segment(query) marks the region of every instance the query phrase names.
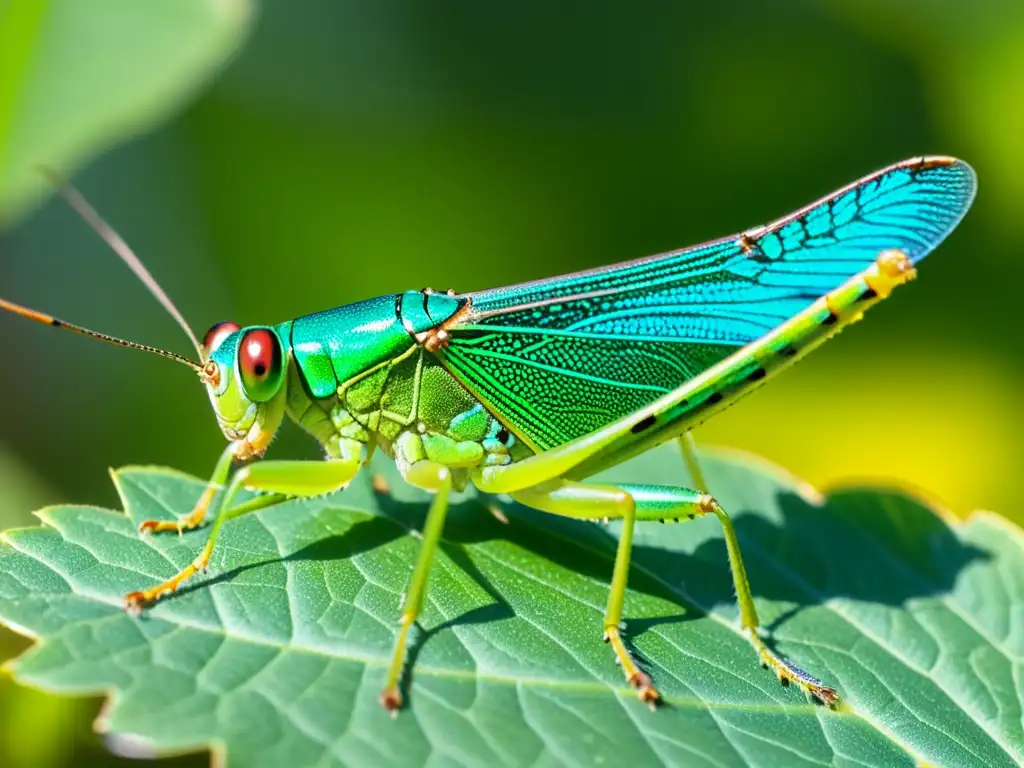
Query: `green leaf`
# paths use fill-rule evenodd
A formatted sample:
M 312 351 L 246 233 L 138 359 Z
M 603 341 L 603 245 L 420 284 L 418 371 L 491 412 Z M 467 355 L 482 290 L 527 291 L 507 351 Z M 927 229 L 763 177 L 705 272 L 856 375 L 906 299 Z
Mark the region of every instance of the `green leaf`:
M 201 87 L 238 46 L 248 29 L 252 15 L 249 0 L 28 0 L 0 1 L 0 220 L 9 223 L 25 213 L 48 190 L 35 168 L 46 164 L 68 173 L 91 154 L 104 150 L 117 141 L 147 129 L 169 116 Z
M 842 691 L 846 702 L 838 712 L 816 706 L 763 671 L 739 631 L 724 549 L 716 521 L 638 525 L 626 612 L 628 633 L 668 703 L 653 714 L 634 697 L 600 637 L 617 527 L 552 518 L 502 501 L 507 526 L 487 511 L 491 501 L 466 493 L 453 508 L 432 576 L 404 710 L 392 721 L 377 703 L 394 635 L 401 594 L 415 554 L 427 497 L 400 482 L 391 464 L 374 465 L 392 487 L 387 495 L 373 490 L 368 471 L 344 492 L 316 500 L 294 501 L 228 522 L 208 575 L 138 619 L 121 610 L 121 595 L 171 575 L 197 554 L 207 532 L 140 538 L 134 531 L 140 519 L 185 514 L 202 488 L 201 481 L 159 469 L 127 468 L 114 475 L 129 516 L 90 507 L 51 507 L 39 513 L 44 526 L 7 532 L 0 553 L 0 618 L 39 642 L 10 667 L 19 681 L 51 691 L 112 694 L 99 727 L 162 751 L 218 745 L 232 765 L 475 765 L 898 766 L 903 765 L 1014 766 L 1024 758 L 1020 663 L 1024 648 L 1022 532 L 995 515 L 980 512 L 959 525 L 903 492 L 860 488 L 833 492 L 826 500 L 799 482 L 750 459 L 715 455 L 705 461 L 710 483 L 734 518 L 762 618 L 779 650 Z M 605 475 L 630 482 L 685 482 L 681 459 L 670 444 Z

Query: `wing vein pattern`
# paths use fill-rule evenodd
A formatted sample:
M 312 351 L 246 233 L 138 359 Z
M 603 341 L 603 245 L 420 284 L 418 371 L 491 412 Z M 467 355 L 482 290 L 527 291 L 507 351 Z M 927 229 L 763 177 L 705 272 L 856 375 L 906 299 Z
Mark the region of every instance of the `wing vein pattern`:
M 472 310 L 449 329 L 450 343 L 440 358 L 452 373 L 495 411 L 495 415 L 539 451 L 560 445 L 610 423 L 647 404 L 765 334 L 870 265 L 882 249 L 901 249 L 916 263 L 941 243 L 963 218 L 975 195 L 975 175 L 967 164 L 947 158 L 918 158 L 886 168 L 767 226 L 698 246 L 589 271 L 470 294 Z

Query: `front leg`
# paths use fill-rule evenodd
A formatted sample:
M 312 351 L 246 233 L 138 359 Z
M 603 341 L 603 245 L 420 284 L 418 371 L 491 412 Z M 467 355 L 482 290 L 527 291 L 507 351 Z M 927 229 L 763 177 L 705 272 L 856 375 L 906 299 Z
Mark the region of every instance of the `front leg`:
M 175 591 L 187 580 L 207 567 L 223 524 L 229 519 L 271 505 L 283 496 L 294 497 L 316 496 L 343 488 L 355 477 L 361 466 L 362 446 L 354 441 L 347 441 L 341 448 L 339 457 L 322 461 L 266 461 L 240 468 L 233 475 L 216 507 L 215 518 L 206 543 L 199 555 L 187 566 L 169 579 L 142 591 L 133 592 L 125 596 L 125 604 L 130 611 L 137 612 L 146 606 Z M 232 508 L 232 503 L 236 495 L 244 487 L 279 495 L 260 498 Z
M 202 523 L 215 496 L 218 489 L 222 487 L 228 478 L 233 460 L 237 457 L 240 444 L 237 440 L 228 444 L 218 460 L 213 473 L 202 494 L 189 514 L 185 517 L 174 521 L 160 520 L 146 520 L 139 524 L 139 533 L 156 533 L 173 531 L 179 534 L 197 527 Z

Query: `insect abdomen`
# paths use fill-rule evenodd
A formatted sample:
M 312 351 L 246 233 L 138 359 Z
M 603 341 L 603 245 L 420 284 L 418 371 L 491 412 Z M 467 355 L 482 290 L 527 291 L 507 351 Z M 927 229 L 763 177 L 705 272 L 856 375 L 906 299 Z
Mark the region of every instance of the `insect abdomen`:
M 629 434 L 617 443 L 614 449 L 597 454 L 575 469 L 573 475 L 584 476 L 643 452 L 698 425 L 764 384 L 770 378 L 789 367 L 846 327 L 860 319 L 865 311 L 887 297 L 894 288 L 914 278 L 915 274 L 908 258 L 901 251 L 886 251 L 881 254 L 875 264 L 818 300 L 754 344 L 749 345 L 690 381 L 682 398 L 664 398 L 666 405 L 659 407 L 661 401 L 639 412 Z

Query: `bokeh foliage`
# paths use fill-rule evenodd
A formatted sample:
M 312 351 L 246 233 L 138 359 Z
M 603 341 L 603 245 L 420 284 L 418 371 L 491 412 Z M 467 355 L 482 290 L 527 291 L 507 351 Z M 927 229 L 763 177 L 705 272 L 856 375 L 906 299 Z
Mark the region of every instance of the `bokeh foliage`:
M 17 0 L 0 5 L 0 160 L 0 222 L 15 222 L 38 197 L 49 191 L 37 172 L 37 164 L 70 168 L 117 140 L 154 126 L 204 85 L 246 34 L 251 10 L 250 0 L 152 0 L 146 3 L 131 3 L 120 0 L 94 0 L 87 4 L 66 0 Z
M 370 3 L 272 0 L 263 4 L 246 48 L 210 85 L 180 91 L 198 94 L 175 118 L 90 162 L 74 180 L 142 256 L 200 332 L 215 321 L 270 322 L 408 286 L 472 289 L 630 258 L 733 232 L 775 217 L 890 161 L 931 151 L 960 155 L 976 166 L 981 188 L 974 209 L 948 243 L 922 265 L 921 279 L 801 366 L 700 430 L 700 439 L 753 449 L 819 484 L 856 476 L 895 478 L 926 488 L 961 515 L 974 508 L 1024 509 L 1016 469 L 1024 459 L 1018 382 L 1024 372 L 1016 291 L 1021 278 L 1024 143 L 1024 6 L 1015 3 L 858 0 L 710 3 L 619 2 L 587 4 Z M 33 500 L 116 504 L 105 469 L 130 463 L 159 463 L 206 475 L 222 442 L 201 391 L 183 369 L 0 316 L 0 344 L 6 360 L 0 382 L 5 496 L 23 487 Z M 0 236 L 1 294 L 110 332 L 187 351 L 185 339 L 114 257 L 63 205 L 52 201 Z M 316 456 L 306 439 L 290 430 L 273 446 L 277 455 Z M 97 54 L 80 48 L 67 53 L 62 86 Z M 0 4 L 0 40 L 14 39 L 5 14 L 29 6 L 22 0 Z M 127 57 L 140 48 L 125 41 L 103 48 L 104 55 Z M 10 113 L 0 108 L 0 137 L 13 131 Z M 18 167 L 64 159 L 17 156 Z M 31 507 L 0 500 L 0 514 Z M 143 125 L 126 117 L 120 127 L 133 134 Z

